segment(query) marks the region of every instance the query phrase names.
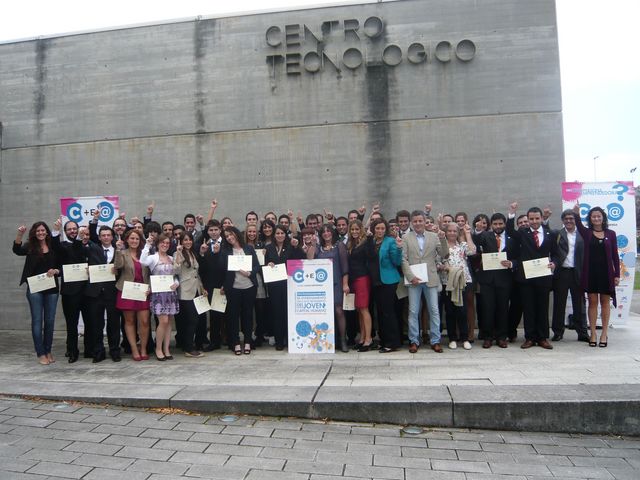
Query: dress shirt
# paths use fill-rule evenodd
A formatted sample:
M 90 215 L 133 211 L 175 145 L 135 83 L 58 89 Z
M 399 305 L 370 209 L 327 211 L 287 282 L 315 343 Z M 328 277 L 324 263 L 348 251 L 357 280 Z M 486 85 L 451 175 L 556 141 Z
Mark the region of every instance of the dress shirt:
M 416 236 L 419 248 L 421 254 L 424 252 L 425 238 L 424 232 L 423 234 L 417 234 L 416 232 Z
M 506 244 L 506 234 L 504 230 L 500 235 L 494 233 L 496 237 L 496 241 L 499 236 L 500 239 L 500 248 L 497 250 L 500 252 L 505 250 Z
M 576 239 L 577 231 L 570 232 L 565 229 L 567 235 L 568 245 L 568 252 L 566 257 L 561 267 L 568 268 L 574 268 L 575 266 L 574 262 L 575 250 Z
M 114 247 L 110 245 L 110 246 L 106 248 L 102 245 L 101 246 L 102 250 L 106 253 L 107 256 L 106 263 L 110 263 L 112 262 L 115 251 Z
M 544 231 L 542 227 L 540 227 L 536 230 L 532 228 L 531 227 L 531 232 L 537 231 L 538 239 L 538 246 L 540 246 L 543 244 L 544 240 Z

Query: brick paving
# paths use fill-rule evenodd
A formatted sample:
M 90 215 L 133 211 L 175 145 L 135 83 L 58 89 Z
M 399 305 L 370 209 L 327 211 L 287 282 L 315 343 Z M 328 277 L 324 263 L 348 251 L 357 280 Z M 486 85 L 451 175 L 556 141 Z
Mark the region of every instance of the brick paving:
M 295 480 L 416 479 L 479 480 L 601 479 L 640 480 L 640 439 L 612 436 L 456 429 L 427 429 L 419 435 L 402 434 L 400 426 L 241 416 L 234 422 L 224 423 L 219 416 L 191 415 L 186 412 L 151 411 L 3 397 L 0 401 L 0 480 L 82 479 L 169 480 L 179 478 L 202 478 L 232 480 Z

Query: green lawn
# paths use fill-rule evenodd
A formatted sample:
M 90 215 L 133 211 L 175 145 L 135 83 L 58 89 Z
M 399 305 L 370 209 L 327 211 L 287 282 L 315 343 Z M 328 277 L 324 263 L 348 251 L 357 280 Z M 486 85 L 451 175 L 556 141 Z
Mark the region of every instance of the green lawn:
M 634 278 L 634 290 L 640 290 L 640 272 L 636 272 L 636 274 Z

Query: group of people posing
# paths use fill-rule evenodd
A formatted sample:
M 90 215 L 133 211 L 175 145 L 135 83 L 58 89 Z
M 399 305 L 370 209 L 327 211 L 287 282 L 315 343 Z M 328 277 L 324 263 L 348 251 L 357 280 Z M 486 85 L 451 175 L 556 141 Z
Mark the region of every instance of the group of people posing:
M 584 227 L 577 207 L 561 213 L 562 228 L 554 229 L 550 224 L 551 209 L 530 208 L 525 215 L 516 215 L 517 203 L 510 204 L 508 214 L 476 215 L 470 222 L 467 213 L 431 215 L 431 204 L 414 211 L 401 210 L 392 218 L 385 218 L 376 204 L 367 215 L 364 206 L 337 217 L 330 212 L 294 217 L 292 210 L 283 215 L 246 213 L 241 231 L 229 217 L 214 219 L 217 200 L 212 201 L 208 218 L 187 213 L 181 223 L 153 221 L 153 204 L 142 221 L 122 214 L 110 225 L 98 225 L 99 211 L 87 225 L 57 220 L 51 229 L 42 220 L 33 224 L 23 244 L 26 226 L 19 226 L 12 251 L 26 258 L 20 284 L 37 275 L 54 278 L 55 287 L 26 294 L 31 313 L 33 342 L 39 362 L 44 365 L 56 362 L 51 352 L 57 300 L 60 293 L 67 331 L 66 355 L 70 364 L 79 360 L 78 327 L 80 313 L 85 323 L 83 355 L 97 363 L 107 359 L 103 335 L 105 321 L 110 359 L 120 362 L 122 348 L 135 361 L 148 360 L 150 352 L 159 361 L 172 360 L 171 346 L 172 318 L 176 328 L 175 344 L 189 357 L 196 358 L 226 345 L 235 355 L 247 354 L 267 341 L 280 351 L 287 347 L 287 280 L 264 283 L 262 270 L 291 260 L 320 258 L 332 260 L 333 274 L 336 350 L 395 352 L 407 341 L 410 353 L 417 353 L 424 341 L 439 354 L 445 317 L 449 349 L 473 347 L 476 325 L 483 348 L 506 347 L 517 340 L 517 327 L 524 316 L 524 350 L 536 345 L 549 350 L 549 296 L 553 290 L 552 341 L 560 341 L 564 337 L 567 295 L 570 291 L 573 310 L 571 328 L 590 346 L 607 347 L 610 303 L 616 304 L 615 288 L 621 278 L 616 233 L 608 228 L 606 214 L 599 206 L 590 210 Z M 63 266 L 102 265 L 114 276 L 104 281 L 65 281 Z M 169 290 L 154 292 L 147 288 L 144 300 L 123 296 L 125 281 L 148 285 L 153 274 L 174 277 Z M 206 294 L 211 302 L 215 293 L 226 298 L 226 309 L 199 314 L 193 300 Z M 250 256 L 251 269 L 229 269 L 231 255 Z M 543 266 L 543 272 L 532 276 L 527 269 L 532 260 Z M 343 310 L 343 300 L 353 293 L 355 310 Z M 596 328 L 599 305 L 603 327 L 598 340 Z M 588 331 L 584 313 L 585 292 L 588 300 Z

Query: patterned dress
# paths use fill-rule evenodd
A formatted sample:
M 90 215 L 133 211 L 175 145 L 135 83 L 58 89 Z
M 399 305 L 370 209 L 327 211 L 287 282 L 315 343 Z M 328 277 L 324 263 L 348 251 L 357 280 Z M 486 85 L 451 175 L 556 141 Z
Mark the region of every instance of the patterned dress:
M 179 301 L 177 291 L 172 291 L 168 292 L 151 293 L 151 311 L 156 315 L 174 315 L 179 312 Z M 158 263 L 154 269 L 151 275 L 174 275 L 174 268 L 173 263 Z

